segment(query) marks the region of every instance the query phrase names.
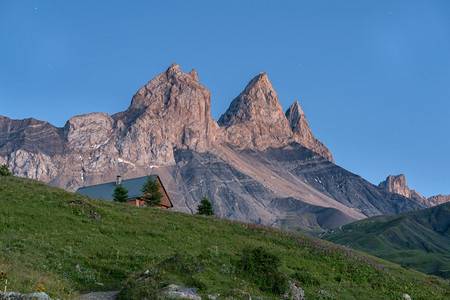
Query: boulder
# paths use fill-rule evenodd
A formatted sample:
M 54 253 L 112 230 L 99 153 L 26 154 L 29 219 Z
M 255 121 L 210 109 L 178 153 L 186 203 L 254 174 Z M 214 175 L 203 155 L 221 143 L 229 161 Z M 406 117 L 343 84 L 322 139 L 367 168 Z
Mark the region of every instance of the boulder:
M 174 299 L 186 299 L 201 300 L 201 296 L 197 293 L 195 289 L 177 285 L 175 284 L 170 284 L 162 289 L 159 294 L 161 294 Z

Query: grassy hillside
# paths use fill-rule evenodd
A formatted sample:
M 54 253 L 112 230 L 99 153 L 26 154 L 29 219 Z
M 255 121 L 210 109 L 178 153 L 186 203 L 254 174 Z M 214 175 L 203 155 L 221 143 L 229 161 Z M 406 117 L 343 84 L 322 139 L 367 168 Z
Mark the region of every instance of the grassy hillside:
M 445 203 L 441 205 L 422 210 L 389 216 L 379 216 L 366 219 L 346 225 L 323 237 L 327 240 L 354 248 L 371 254 L 426 273 L 438 275 L 450 279 L 450 203 Z
M 227 299 L 232 296 L 236 299 L 245 298 L 246 293 L 266 299 L 280 299 L 289 278 L 302 286 L 308 299 L 394 299 L 406 292 L 415 299 L 447 299 L 450 295 L 448 282 L 435 277 L 426 275 L 323 241 L 297 234 L 270 228 L 206 217 L 144 208 L 137 208 L 118 203 L 109 203 L 66 192 L 34 181 L 13 177 L 0 177 L 0 272 L 6 273 L 9 283 L 7 288 L 11 291 L 28 292 L 44 289 L 50 296 L 73 300 L 79 292 L 123 289 L 120 295 L 122 299 L 142 298 L 146 295 L 154 299 L 154 291 L 170 283 L 182 284 L 196 288 L 202 296 L 221 294 L 220 299 Z M 0 288 L 4 289 L 4 282 L 0 282 Z M 327 293 L 318 294 L 321 289 Z

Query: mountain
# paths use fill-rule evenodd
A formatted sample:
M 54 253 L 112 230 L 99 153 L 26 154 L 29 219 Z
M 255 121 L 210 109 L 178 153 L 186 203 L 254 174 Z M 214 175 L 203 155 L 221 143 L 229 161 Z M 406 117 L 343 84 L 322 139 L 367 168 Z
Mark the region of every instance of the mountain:
M 252 79 L 217 122 L 210 117 L 211 98 L 210 91 L 200 83 L 197 71 L 184 73 L 177 64 L 172 64 L 166 71 L 158 75 L 138 90 L 127 110 L 113 115 L 99 112 L 75 116 L 68 121 L 62 129 L 35 119 L 13 120 L 0 116 L 0 164 L 6 163 L 15 175 L 40 180 L 73 192 L 80 187 L 114 181 L 118 173 L 125 179 L 158 173 L 168 191 L 176 210 L 194 213 L 202 196 L 210 197 L 218 216 L 297 230 L 328 229 L 370 216 L 387 213 L 392 214 L 428 207 L 428 203 L 378 187 L 336 165 L 330 152 L 312 133 L 298 102 L 294 103 L 285 113 L 267 75 L 262 72 Z
M 422 203 L 426 206 L 433 206 L 441 204 L 450 201 L 450 195 L 438 195 L 430 197 L 428 199 L 421 195 L 418 191 L 414 190 L 410 190 L 406 182 L 404 173 L 399 175 L 389 175 L 385 180 L 378 185 L 383 188 L 389 192 L 398 194 L 415 200 Z
M 121 291 L 117 299 L 159 299 L 156 293 L 169 284 L 177 284 L 196 289 L 203 299 L 208 299 L 208 295 L 214 295 L 219 299 L 231 298 L 238 299 L 282 299 L 284 292 L 295 286 L 298 291 L 300 286 L 307 299 L 323 298 L 344 299 L 396 299 L 406 292 L 414 299 L 448 299 L 450 291 L 447 281 L 411 270 L 406 270 L 399 266 L 344 247 L 306 236 L 259 225 L 156 209 L 143 209 L 119 203 L 100 201 L 52 187 L 40 182 L 13 176 L 0 176 L 0 263 L 2 276 L 0 298 L 5 287 L 3 275 L 8 277 L 7 291 L 29 293 L 43 290 L 54 299 L 79 299 L 78 295 L 96 291 Z M 80 299 L 94 299 L 86 296 Z M 325 291 L 318 295 L 318 290 Z
M 324 236 L 326 240 L 337 243 L 372 254 L 376 256 L 426 273 L 440 276 L 449 279 L 450 275 L 450 201 L 443 204 L 426 209 L 394 215 L 377 216 L 345 225 Z

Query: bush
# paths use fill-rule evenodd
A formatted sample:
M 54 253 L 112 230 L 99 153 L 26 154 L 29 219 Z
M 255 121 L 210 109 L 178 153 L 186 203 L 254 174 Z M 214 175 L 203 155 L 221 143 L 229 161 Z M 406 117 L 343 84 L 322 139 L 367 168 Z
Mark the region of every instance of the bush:
M 198 212 L 198 214 L 205 215 L 215 215 L 212 204 L 209 199 L 208 199 L 205 197 L 203 197 L 200 203 L 197 208 Z
M 3 164 L 0 168 L 0 176 L 10 176 L 11 174 L 11 173 L 8 169 L 8 168 L 6 164 Z
M 278 269 L 281 263 L 278 257 L 270 253 L 262 247 L 256 248 L 247 248 L 243 250 L 242 258 L 240 262 L 240 267 L 244 275 L 250 280 L 257 284 L 260 290 L 272 292 L 273 293 L 279 295 L 283 294 L 288 288 L 288 280 Z

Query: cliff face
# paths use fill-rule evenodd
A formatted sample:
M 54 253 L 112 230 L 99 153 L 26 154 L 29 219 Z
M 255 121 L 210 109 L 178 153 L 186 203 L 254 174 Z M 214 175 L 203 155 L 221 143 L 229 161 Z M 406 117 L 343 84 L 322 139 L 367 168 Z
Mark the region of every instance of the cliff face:
M 421 207 L 424 203 L 410 198 L 412 193 L 401 196 L 373 185 L 334 165 L 331 153 L 312 133 L 298 102 L 294 103 L 285 114 L 279 102 L 277 95 L 265 73 L 258 74 L 231 103 L 230 107 L 216 123 L 210 115 L 211 98 L 209 90 L 199 82 L 197 72 L 183 73 L 178 65 L 172 64 L 167 71 L 158 75 L 137 91 L 128 109 L 111 116 L 105 113 L 93 113 L 72 117 L 62 129 L 35 119 L 13 120 L 0 116 L 0 163 L 7 163 L 10 169 L 17 175 L 40 180 L 73 191 L 80 187 L 114 180 L 118 173 L 128 179 L 157 172 L 165 184 L 177 210 L 193 212 L 202 196 L 207 195 L 212 201 L 219 216 L 283 227 L 316 226 L 326 228 L 381 213 L 395 213 Z M 324 221 L 326 215 L 333 221 Z

